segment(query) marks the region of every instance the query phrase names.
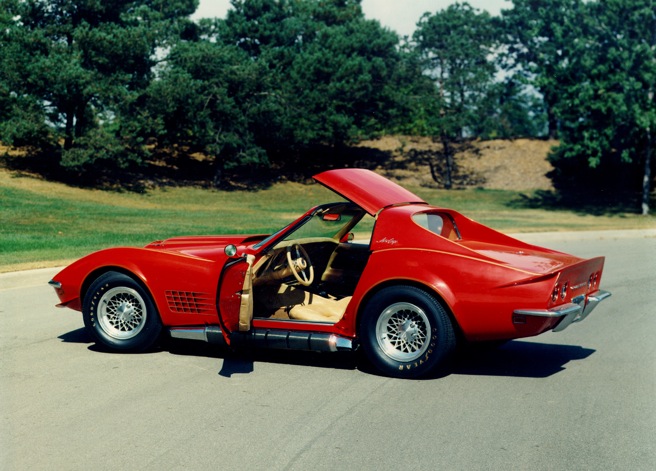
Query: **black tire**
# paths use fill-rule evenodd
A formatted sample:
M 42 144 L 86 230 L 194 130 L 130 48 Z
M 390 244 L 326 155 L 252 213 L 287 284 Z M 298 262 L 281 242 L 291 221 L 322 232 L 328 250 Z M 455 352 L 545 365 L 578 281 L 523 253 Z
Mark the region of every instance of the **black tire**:
M 115 272 L 107 272 L 95 280 L 91 285 L 85 296 L 83 304 L 83 318 L 87 330 L 97 342 L 113 351 L 126 352 L 142 352 L 152 347 L 161 334 L 162 326 L 159 315 L 149 293 L 138 283 L 127 275 Z
M 456 338 L 452 323 L 444 308 L 433 296 L 418 288 L 410 286 L 395 286 L 385 288 L 375 295 L 367 304 L 360 320 L 360 341 L 365 354 L 374 367 L 387 376 L 403 378 L 419 378 L 437 372 L 439 368 L 445 365 L 456 346 Z

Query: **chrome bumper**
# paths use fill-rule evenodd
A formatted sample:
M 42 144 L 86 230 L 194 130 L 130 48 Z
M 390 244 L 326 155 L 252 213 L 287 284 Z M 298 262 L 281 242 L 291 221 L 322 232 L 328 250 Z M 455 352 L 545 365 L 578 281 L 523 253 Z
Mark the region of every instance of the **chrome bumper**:
M 581 321 L 586 318 L 599 303 L 605 299 L 611 296 L 611 292 L 599 290 L 587 296 L 582 295 L 573 298 L 571 303 L 564 304 L 550 309 L 518 309 L 513 311 L 513 315 L 524 316 L 530 316 L 554 318 L 563 318 L 553 329 L 553 332 L 559 332 L 565 329 L 572 323 Z
M 62 285 L 60 282 L 53 280 L 51 280 L 47 283 L 55 289 L 61 289 Z

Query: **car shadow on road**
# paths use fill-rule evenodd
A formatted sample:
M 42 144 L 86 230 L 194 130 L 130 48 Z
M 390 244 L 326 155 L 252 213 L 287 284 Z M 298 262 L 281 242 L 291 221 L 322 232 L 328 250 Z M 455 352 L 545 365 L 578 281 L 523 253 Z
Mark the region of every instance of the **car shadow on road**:
M 511 341 L 497 348 L 486 348 L 474 346 L 463 349 L 454 361 L 451 374 L 470 375 L 523 377 L 530 378 L 546 378 L 566 369 L 568 363 L 575 360 L 582 360 L 593 354 L 596 350 L 574 345 L 564 345 L 522 341 Z
M 532 378 L 546 378 L 564 370 L 569 362 L 588 358 L 595 350 L 579 346 L 569 345 L 547 344 L 523 341 L 511 341 L 499 347 L 473 347 L 465 348 L 458 352 L 450 367 L 427 379 L 437 379 L 452 375 L 504 376 Z M 226 378 L 236 374 L 248 374 L 254 372 L 256 363 L 273 363 L 332 369 L 351 370 L 359 370 L 366 374 L 380 375 L 358 352 L 321 353 L 300 351 L 268 350 L 231 350 L 194 342 L 174 342 L 167 347 L 172 354 L 193 355 L 204 355 L 224 359 L 218 374 Z
M 63 334 L 58 337 L 62 342 L 69 343 L 84 343 L 86 344 L 94 342 L 91 337 L 87 332 L 84 327 Z
M 535 378 L 546 378 L 564 370 L 569 362 L 588 358 L 596 350 L 574 345 L 550 344 L 520 340 L 515 340 L 498 347 L 474 344 L 463 348 L 458 351 L 449 367 L 426 379 L 437 379 L 452 375 L 500 376 Z M 218 375 L 229 378 L 239 374 L 249 374 L 255 371 L 255 363 L 271 363 L 344 370 L 359 370 L 367 374 L 380 375 L 373 366 L 358 352 L 316 353 L 318 352 L 255 349 L 251 350 L 233 350 L 216 345 L 196 341 L 176 339 L 165 339 L 154 351 L 167 352 L 173 355 L 198 356 L 221 359 L 222 363 Z M 83 327 L 58 336 L 64 342 L 71 343 L 90 344 L 87 348 L 97 353 L 106 351 L 95 344 Z
M 234 374 L 238 374 L 249 373 L 253 371 L 256 363 L 270 363 L 337 370 L 355 370 L 357 367 L 356 354 L 347 352 L 322 354 L 314 352 L 274 350 L 260 350 L 258 351 L 245 351 L 227 352 L 223 359 L 223 363 L 221 369 L 218 374 L 224 377 L 230 377 Z
M 256 349 L 251 350 L 239 349 L 235 350 L 215 345 L 199 342 L 176 339 L 169 339 L 166 343 L 165 347 L 171 354 L 178 355 L 204 356 L 212 358 L 223 359 L 222 365 L 218 374 L 226 378 L 236 374 L 248 374 L 254 371 L 256 363 L 272 363 L 334 369 L 353 370 L 357 368 L 356 354 L 351 352 L 323 353 L 304 351 Z

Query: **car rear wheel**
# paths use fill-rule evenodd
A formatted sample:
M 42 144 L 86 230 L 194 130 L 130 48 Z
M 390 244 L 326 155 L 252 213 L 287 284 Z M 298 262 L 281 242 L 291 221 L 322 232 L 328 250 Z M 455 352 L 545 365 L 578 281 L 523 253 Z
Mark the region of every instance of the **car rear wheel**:
M 455 348 L 455 333 L 449 317 L 443 307 L 433 296 L 422 290 L 411 286 L 396 286 L 383 289 L 372 298 L 365 308 L 360 322 L 360 334 L 363 350 L 370 362 L 385 375 L 396 377 L 411 378 L 421 377 L 434 372 L 444 364 Z
M 107 272 L 94 281 L 85 295 L 83 306 L 83 315 L 85 326 L 95 340 L 111 350 L 129 352 L 141 352 L 151 347 L 159 337 L 162 329 L 160 318 L 148 292 L 138 283 L 127 275 L 115 272 Z

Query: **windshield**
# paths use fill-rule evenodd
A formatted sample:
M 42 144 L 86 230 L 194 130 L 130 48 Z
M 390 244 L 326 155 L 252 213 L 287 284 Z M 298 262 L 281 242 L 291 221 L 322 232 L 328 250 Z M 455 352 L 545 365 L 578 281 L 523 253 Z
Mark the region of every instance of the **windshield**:
M 311 240 L 324 240 L 329 239 L 337 242 L 347 239 L 352 240 L 355 236 L 352 230 L 357 228 L 357 242 L 369 243 L 373 226 L 373 218 L 369 216 L 360 208 L 352 203 L 345 202 L 322 205 L 318 207 L 308 216 L 289 225 L 255 245 L 256 249 L 267 245 L 270 241 L 279 239 L 275 246 L 288 245 L 290 241 Z M 286 234 L 280 239 L 281 234 Z
M 253 248 L 258 249 L 264 246 L 270 241 L 274 239 L 288 228 L 288 226 L 285 227 L 277 231 L 273 234 L 267 237 L 253 246 Z
M 342 211 L 338 210 L 342 208 L 332 208 L 325 211 L 320 211 L 316 213 L 297 229 L 286 236 L 283 241 L 313 238 L 321 238 L 340 239 L 345 231 L 344 229 L 351 226 L 354 218 L 361 215 L 354 212 Z

